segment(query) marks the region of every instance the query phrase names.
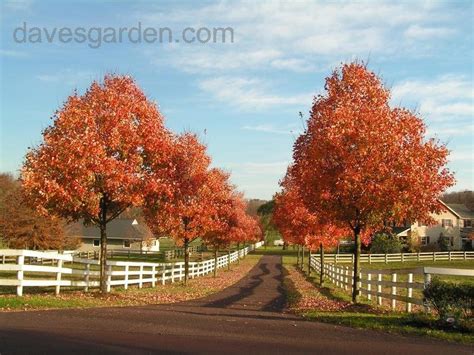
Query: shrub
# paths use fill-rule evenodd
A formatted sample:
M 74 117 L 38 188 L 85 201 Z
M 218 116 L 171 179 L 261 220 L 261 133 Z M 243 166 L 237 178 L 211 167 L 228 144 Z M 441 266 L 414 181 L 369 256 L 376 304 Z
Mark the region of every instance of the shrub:
M 372 253 L 400 253 L 402 249 L 402 245 L 398 238 L 394 235 L 382 234 L 376 234 L 373 239 L 371 244 L 370 251 Z
M 450 249 L 450 242 L 449 238 L 440 236 L 438 240 L 438 244 L 441 251 L 449 251 Z
M 426 287 L 423 292 L 425 299 L 436 311 L 441 321 L 446 321 L 448 318 L 453 317 L 458 321 L 463 318 L 466 319 L 472 317 L 474 304 L 474 285 L 465 283 L 458 284 L 449 282 L 444 282 L 436 278 L 434 278 Z

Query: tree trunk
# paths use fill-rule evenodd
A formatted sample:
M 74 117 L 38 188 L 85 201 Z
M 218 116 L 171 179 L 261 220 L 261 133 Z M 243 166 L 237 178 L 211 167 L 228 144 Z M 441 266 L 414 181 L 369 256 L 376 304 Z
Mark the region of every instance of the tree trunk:
M 106 229 L 107 215 L 107 197 L 103 196 L 100 201 L 100 214 L 99 218 L 100 224 L 99 226 L 100 230 L 100 290 L 103 294 L 107 293 L 107 264 L 106 266 L 107 258 L 107 233 Z
M 297 245 L 297 267 L 299 267 L 300 263 L 300 245 Z
M 282 250 L 286 250 L 287 248 L 287 244 L 288 243 L 284 242 Z
M 320 274 L 320 284 L 321 288 L 323 286 L 324 278 L 324 249 L 322 243 L 320 243 L 320 267 L 321 265 Z
M 311 249 L 308 249 L 308 276 L 311 276 Z
M 302 255 L 301 266 L 301 270 L 304 271 L 304 258 L 305 248 L 303 244 L 302 246 Z
M 358 226 L 353 229 L 354 233 L 354 263 L 353 267 L 354 271 L 353 279 L 352 296 L 352 302 L 357 304 L 359 297 L 359 285 L 360 277 L 359 279 L 360 265 L 361 244 L 360 233 L 360 227 Z
M 218 249 L 216 246 L 214 249 L 214 267 L 213 274 L 214 278 L 215 278 L 217 274 L 217 270 L 218 254 Z
M 184 284 L 187 285 L 189 270 L 189 241 L 186 237 L 184 240 L 184 244 L 185 270 Z

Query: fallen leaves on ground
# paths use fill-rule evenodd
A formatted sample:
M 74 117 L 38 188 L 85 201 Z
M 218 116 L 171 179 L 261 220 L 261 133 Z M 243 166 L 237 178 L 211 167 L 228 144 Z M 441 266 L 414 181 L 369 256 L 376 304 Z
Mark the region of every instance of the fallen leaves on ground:
M 293 266 L 287 268 L 288 272 L 288 276 L 293 283 L 295 290 L 300 296 L 293 301 L 289 305 L 290 310 L 297 312 L 302 312 L 310 310 L 325 311 L 342 311 L 347 309 L 352 306 L 349 302 L 339 300 L 331 299 L 322 294 L 311 282 L 307 280 L 305 276 Z
M 37 309 L 78 308 L 116 306 L 132 306 L 158 304 L 173 303 L 200 298 L 219 291 L 234 284 L 247 274 L 260 258 L 256 256 L 249 256 L 239 262 L 232 265 L 231 270 L 219 269 L 215 278 L 211 274 L 188 280 L 188 285 L 178 282 L 164 285 L 158 284 L 153 289 L 149 284 L 140 289 L 134 285 L 127 290 L 121 289 L 112 289 L 111 293 L 104 295 L 95 290 L 89 292 L 75 291 L 66 291 L 56 296 L 50 293 L 26 294 L 22 297 L 11 295 L 0 295 L 0 311 L 15 311 Z

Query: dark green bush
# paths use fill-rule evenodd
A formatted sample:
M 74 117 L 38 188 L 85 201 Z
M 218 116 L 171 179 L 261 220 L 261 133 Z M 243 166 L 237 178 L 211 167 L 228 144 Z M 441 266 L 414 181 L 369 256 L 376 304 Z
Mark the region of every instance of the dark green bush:
M 402 249 L 402 244 L 397 236 L 381 233 L 383 234 L 376 234 L 373 239 L 370 248 L 370 253 L 400 253 Z
M 474 296 L 474 285 L 465 283 L 459 283 L 443 282 L 437 278 L 433 278 L 429 285 L 425 288 L 423 292 L 425 299 L 433 309 L 435 309 L 440 319 L 444 321 L 452 317 L 458 321 L 461 319 L 468 319 L 473 316 Z

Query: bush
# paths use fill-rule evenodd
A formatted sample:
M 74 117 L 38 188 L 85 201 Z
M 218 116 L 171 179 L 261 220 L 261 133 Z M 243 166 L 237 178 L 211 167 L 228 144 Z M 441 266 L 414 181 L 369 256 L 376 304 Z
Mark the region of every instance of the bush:
M 446 321 L 450 318 L 454 318 L 458 323 L 460 319 L 468 319 L 473 316 L 474 296 L 474 285 L 470 284 L 459 284 L 441 281 L 437 278 L 433 278 L 429 285 L 425 288 L 423 292 L 425 299 L 436 311 L 441 321 Z
M 402 249 L 402 245 L 398 238 L 398 237 L 392 235 L 384 234 L 376 234 L 373 239 L 370 248 L 370 253 L 400 253 Z
M 449 238 L 443 237 L 440 236 L 438 240 L 438 244 L 441 251 L 449 251 L 450 249 L 450 242 Z

